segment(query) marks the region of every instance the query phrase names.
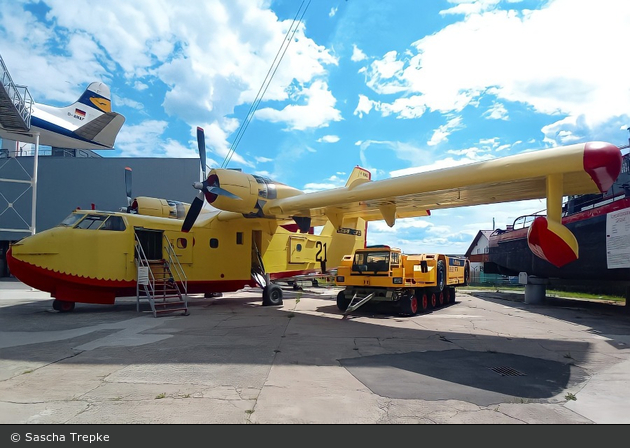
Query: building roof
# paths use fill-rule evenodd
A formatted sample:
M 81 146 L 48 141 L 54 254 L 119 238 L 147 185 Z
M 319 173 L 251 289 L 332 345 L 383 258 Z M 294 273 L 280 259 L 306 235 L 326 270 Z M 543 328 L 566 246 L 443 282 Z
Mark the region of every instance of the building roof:
M 482 236 L 488 239 L 493 232 L 493 230 L 480 230 L 477 234 L 466 252 L 466 257 L 469 257 L 472 253 L 474 249 L 477 245 Z

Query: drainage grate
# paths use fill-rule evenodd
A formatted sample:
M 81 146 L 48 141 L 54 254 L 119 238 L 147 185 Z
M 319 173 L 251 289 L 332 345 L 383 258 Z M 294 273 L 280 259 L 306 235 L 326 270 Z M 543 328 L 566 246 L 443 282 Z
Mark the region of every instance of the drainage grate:
M 510 367 L 494 367 L 490 369 L 501 376 L 526 376 L 526 374 L 519 371 Z

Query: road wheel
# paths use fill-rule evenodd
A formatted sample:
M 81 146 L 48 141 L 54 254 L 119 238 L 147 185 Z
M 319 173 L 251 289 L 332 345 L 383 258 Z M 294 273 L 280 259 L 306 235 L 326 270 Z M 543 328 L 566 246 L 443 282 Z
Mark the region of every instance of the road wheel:
M 443 292 L 439 294 L 439 304 L 440 306 L 444 306 L 445 304 L 449 303 L 450 292 L 450 288 L 445 288 Z
M 418 300 L 413 290 L 408 290 L 403 293 L 400 299 L 400 314 L 407 316 L 413 316 L 417 314 L 419 306 L 418 304 Z
M 342 311 L 346 311 L 350 303 L 350 300 L 346 299 L 344 291 L 343 290 L 338 293 L 337 298 L 337 305 L 338 309 Z
M 263 306 L 278 306 L 283 304 L 283 298 L 282 289 L 278 285 L 270 284 L 263 289 L 263 303 L 262 301 Z
M 422 313 L 423 312 L 427 311 L 429 307 L 429 298 L 428 294 L 424 291 L 418 290 L 415 296 L 419 298 L 418 303 L 419 301 L 419 309 Z
M 431 308 L 436 308 L 437 302 L 437 294 L 434 292 L 432 292 L 430 298 L 430 304 Z
M 450 288 L 449 301 L 448 303 L 455 303 L 456 291 L 456 289 L 454 288 Z

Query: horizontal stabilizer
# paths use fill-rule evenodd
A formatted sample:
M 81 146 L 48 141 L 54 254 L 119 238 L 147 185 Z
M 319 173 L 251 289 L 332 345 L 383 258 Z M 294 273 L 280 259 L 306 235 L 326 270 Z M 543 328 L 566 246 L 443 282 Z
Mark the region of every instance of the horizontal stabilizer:
M 113 149 L 116 137 L 121 128 L 124 123 L 125 119 L 123 115 L 113 112 L 107 112 L 77 129 L 74 133 L 85 139 L 93 141 Z

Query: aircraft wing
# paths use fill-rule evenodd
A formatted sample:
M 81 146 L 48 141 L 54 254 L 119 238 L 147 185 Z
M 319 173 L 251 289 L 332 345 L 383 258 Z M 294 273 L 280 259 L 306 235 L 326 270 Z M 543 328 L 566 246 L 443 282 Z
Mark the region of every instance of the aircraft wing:
M 607 191 L 621 171 L 621 150 L 614 145 L 603 142 L 585 143 L 534 151 L 476 163 L 375 181 L 366 181 L 335 189 L 303 194 L 269 201 L 264 208 L 265 214 L 280 217 L 309 217 L 316 221 L 325 216 L 338 228 L 345 217 L 361 217 L 367 220 L 385 220 L 389 226 L 394 226 L 396 218 L 402 218 L 427 215 L 429 210 L 543 198 L 552 196 L 561 202 L 557 204 L 560 210 L 562 196 Z

